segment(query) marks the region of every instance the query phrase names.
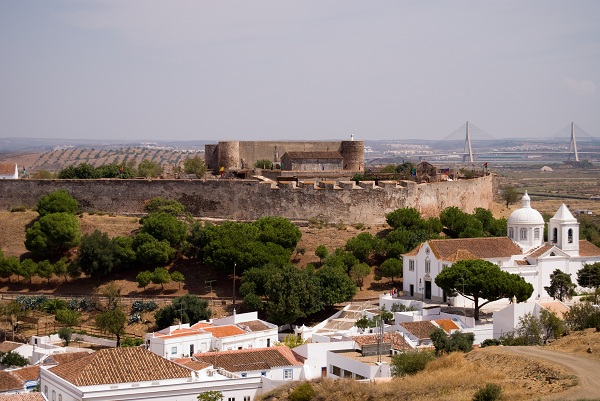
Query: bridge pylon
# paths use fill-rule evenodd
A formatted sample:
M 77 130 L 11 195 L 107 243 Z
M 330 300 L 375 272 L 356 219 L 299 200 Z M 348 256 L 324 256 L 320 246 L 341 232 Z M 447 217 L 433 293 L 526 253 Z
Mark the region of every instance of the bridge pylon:
M 569 148 L 569 152 L 573 151 L 574 153 L 575 161 L 579 163 L 579 158 L 576 141 L 575 134 L 575 129 L 574 122 L 572 122 L 571 125 L 571 138 Z
M 464 160 L 468 157 L 470 163 L 473 163 L 473 153 L 471 143 L 469 124 L 469 120 L 466 123 L 466 135 L 464 149 L 463 162 L 467 160 Z

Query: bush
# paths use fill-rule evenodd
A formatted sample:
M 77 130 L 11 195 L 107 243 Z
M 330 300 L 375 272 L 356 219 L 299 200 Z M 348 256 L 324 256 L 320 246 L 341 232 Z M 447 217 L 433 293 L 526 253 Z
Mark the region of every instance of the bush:
M 71 337 L 73 333 L 71 328 L 67 327 L 63 327 L 58 330 L 58 334 L 59 338 L 63 340 L 65 346 L 68 346 L 71 340 Z
M 501 395 L 501 389 L 500 385 L 488 383 L 483 387 L 478 390 L 473 397 L 473 401 L 496 401 L 500 399 Z
M 425 369 L 426 365 L 431 361 L 435 359 L 434 353 L 429 351 L 425 351 L 421 352 L 406 352 L 392 356 L 392 361 L 393 375 L 401 377 L 403 376 L 415 374 Z
M 297 387 L 289 394 L 288 399 L 290 401 L 311 401 L 316 395 L 316 393 L 310 382 L 305 382 Z
M 139 346 L 143 344 L 143 340 L 139 338 L 135 338 L 125 337 L 121 343 L 121 347 L 134 347 Z
M 489 346 L 498 346 L 502 344 L 502 341 L 499 339 L 485 339 L 480 345 L 481 349 L 482 348 Z

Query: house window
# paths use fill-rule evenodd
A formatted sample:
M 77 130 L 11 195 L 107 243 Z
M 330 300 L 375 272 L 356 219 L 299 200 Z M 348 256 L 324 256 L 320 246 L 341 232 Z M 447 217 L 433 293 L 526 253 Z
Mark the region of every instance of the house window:
M 189 354 L 191 357 L 194 353 L 194 344 L 190 344 L 190 350 Z
M 242 374 L 241 372 L 241 377 L 244 378 L 248 377 L 247 376 L 247 372 L 243 372 Z
M 52 392 L 52 401 L 56 401 L 56 394 L 54 389 Z
M 573 231 L 574 230 L 570 229 L 568 231 L 568 243 L 573 243 Z
M 62 394 L 59 394 L 59 396 L 58 401 L 62 401 Z
M 176 353 L 177 355 L 177 347 L 172 347 L 171 350 L 171 354 L 175 355 Z
M 283 379 L 286 380 L 292 380 L 293 378 L 293 370 L 291 369 L 284 369 L 283 374 Z
M 340 367 L 334 366 L 336 365 L 331 365 L 331 373 L 339 377 L 341 376 L 341 371 Z
M 428 274 L 430 273 L 431 267 L 431 263 L 429 259 L 426 259 L 425 264 L 425 273 Z
M 540 230 L 539 228 L 535 228 L 534 233 L 534 238 L 535 240 L 539 240 L 540 238 Z
M 527 229 L 523 228 L 521 229 L 520 230 L 520 240 L 527 240 Z
M 514 229 L 513 227 L 509 227 L 509 237 L 510 239 L 514 239 Z
M 415 269 L 415 261 L 413 260 L 409 260 L 409 271 L 414 271 Z
M 266 376 L 266 373 L 268 372 L 264 371 L 261 371 L 261 376 Z
M 251 399 L 251 397 L 249 396 L 244 396 L 244 397 L 243 401 L 250 401 Z
M 48 396 L 48 387 L 46 386 L 44 386 L 44 394 L 47 399 Z
M 235 397 L 228 397 L 228 401 L 235 401 Z

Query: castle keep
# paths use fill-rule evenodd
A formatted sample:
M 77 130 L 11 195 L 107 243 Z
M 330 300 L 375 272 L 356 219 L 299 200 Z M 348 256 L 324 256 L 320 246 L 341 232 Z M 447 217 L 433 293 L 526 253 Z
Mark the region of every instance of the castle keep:
M 410 181 L 380 181 L 377 186 L 373 181 L 362 182 L 358 185 L 353 181 L 334 181 L 265 182 L 254 180 L 160 180 L 0 180 L 0 209 L 6 210 L 20 206 L 34 208 L 40 197 L 63 188 L 78 201 L 83 212 L 99 211 L 118 214 L 144 213 L 144 205 L 149 199 L 160 197 L 180 201 L 195 217 L 252 220 L 267 216 L 279 216 L 294 220 L 308 220 L 312 218 L 320 218 L 330 222 L 380 224 L 385 223 L 385 214 L 399 208 L 414 207 L 425 216 L 436 216 L 446 207 L 455 206 L 469 213 L 477 207 L 491 209 L 495 184 L 493 174 L 474 179 L 420 184 Z
M 325 141 L 321 142 L 309 141 L 225 141 L 214 144 L 205 145 L 205 162 L 208 167 L 217 170 L 222 167 L 226 169 L 239 169 L 252 168 L 257 160 L 270 160 L 282 170 L 307 171 L 350 171 L 359 172 L 364 170 L 364 141 Z

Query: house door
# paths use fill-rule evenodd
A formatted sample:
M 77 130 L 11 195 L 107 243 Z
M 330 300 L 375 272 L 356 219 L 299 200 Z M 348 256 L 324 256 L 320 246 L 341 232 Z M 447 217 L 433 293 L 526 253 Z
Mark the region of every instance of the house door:
M 414 295 L 414 285 L 412 284 L 410 284 L 410 296 L 413 297 Z
M 425 298 L 427 299 L 431 299 L 431 281 L 425 281 Z
M 190 344 L 190 351 L 189 353 L 190 357 L 193 356 L 194 352 L 194 344 Z

